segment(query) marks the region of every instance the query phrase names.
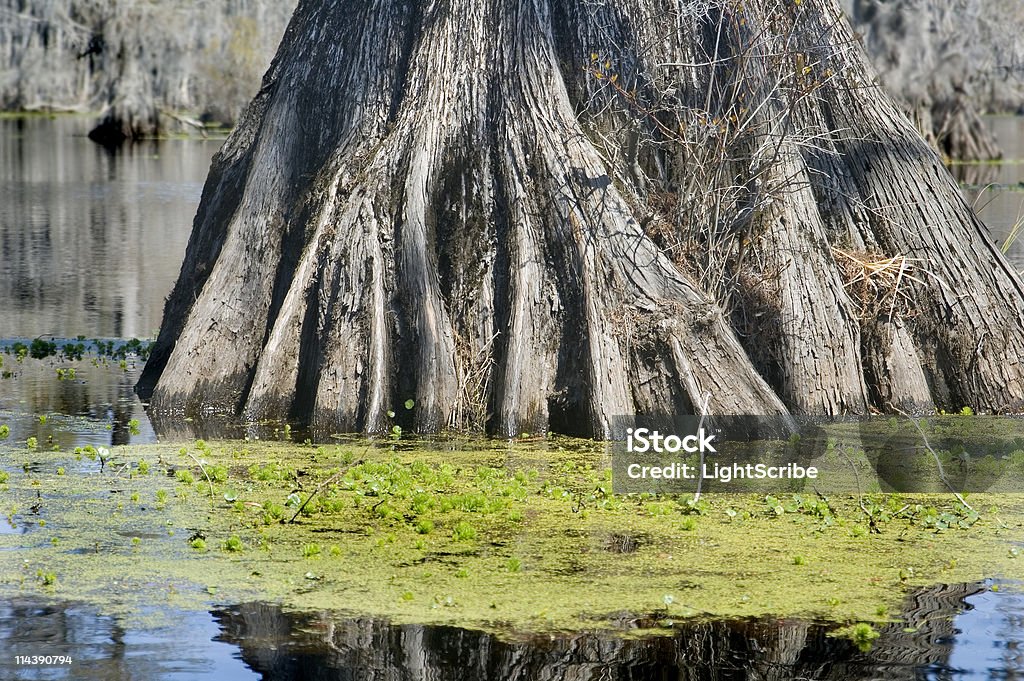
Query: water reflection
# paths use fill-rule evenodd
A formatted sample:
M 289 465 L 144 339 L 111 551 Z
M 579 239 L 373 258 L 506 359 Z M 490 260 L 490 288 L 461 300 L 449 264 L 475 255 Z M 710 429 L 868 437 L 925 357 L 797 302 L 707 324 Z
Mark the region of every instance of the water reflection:
M 1024 183 L 1024 151 L 1024 116 L 987 116 L 986 121 L 998 140 L 1006 162 L 994 164 L 960 165 L 953 166 L 954 175 L 967 187 L 964 192 L 990 230 L 993 237 L 998 245 L 1003 245 L 1015 224 L 1024 217 Z M 1024 239 L 1018 239 L 1008 247 L 1007 253 L 1009 260 L 1020 270 L 1024 270 Z
M 323 613 L 293 613 L 265 603 L 249 603 L 205 613 L 169 610 L 158 604 L 127 619 L 104 615 L 88 606 L 15 597 L 0 606 L 0 679 L 184 679 L 228 681 L 260 678 L 287 681 L 427 680 L 556 679 L 570 681 L 632 679 L 740 680 L 808 679 L 829 680 L 892 679 L 1018 679 L 1024 675 L 1024 600 L 1019 583 L 1005 583 L 991 584 L 944 585 L 922 590 L 909 599 L 897 622 L 879 627 L 880 635 L 866 652 L 837 632 L 837 625 L 794 619 L 720 620 L 677 623 L 620 617 L 617 630 L 561 635 L 494 634 L 448 626 L 394 625 L 382 620 Z M 71 656 L 73 664 L 17 668 L 15 655 Z M 671 626 L 672 635 L 643 635 L 641 628 Z
M 388 624 L 379 620 L 336 617 L 326 614 L 289 614 L 266 604 L 247 604 L 214 613 L 223 629 L 222 639 L 238 645 L 247 664 L 269 679 L 398 679 L 566 679 L 684 679 L 695 680 L 746 679 L 934 679 L 969 676 L 980 678 L 1017 678 L 1024 670 L 1019 654 L 1000 654 L 1024 647 L 1024 628 L 1020 615 L 1024 601 L 1020 593 L 990 591 L 981 584 L 939 586 L 919 593 L 907 604 L 902 621 L 882 627 L 875 645 L 865 653 L 847 639 L 834 636 L 835 626 L 788 619 L 713 621 L 677 625 L 674 636 L 635 638 L 611 632 L 506 639 L 481 632 L 448 627 Z M 625 626 L 652 625 L 656 622 L 629 622 Z
M 173 612 L 173 624 L 166 626 L 127 625 L 118 618 L 100 615 L 91 607 L 68 604 L 50 604 L 28 599 L 17 599 L 0 605 L 0 678 L 21 680 L 52 679 L 115 681 L 134 679 L 187 681 L 194 679 L 237 681 L 259 678 L 239 659 L 236 648 L 216 641 L 217 626 L 207 613 Z M 72 659 L 70 664 L 33 665 L 16 665 L 16 657 L 34 655 L 64 656 Z
M 215 141 L 175 140 L 137 145 L 112 154 L 85 138 L 89 120 L 77 117 L 0 119 L 0 338 L 33 337 L 43 335 L 153 338 L 159 326 L 163 301 L 176 278 L 211 157 L 221 143 Z
M 133 389 L 142 363 L 131 357 L 123 365 L 117 360 L 88 355 L 83 360 L 75 361 L 54 357 L 43 360 L 26 359 L 19 362 L 10 355 L 2 354 L 5 342 L 0 340 L 0 357 L 3 361 L 3 372 L 0 376 L 0 422 L 10 427 L 10 441 L 23 443 L 30 437 L 35 437 L 40 446 L 68 449 L 89 444 L 107 446 L 156 441 L 156 435 Z

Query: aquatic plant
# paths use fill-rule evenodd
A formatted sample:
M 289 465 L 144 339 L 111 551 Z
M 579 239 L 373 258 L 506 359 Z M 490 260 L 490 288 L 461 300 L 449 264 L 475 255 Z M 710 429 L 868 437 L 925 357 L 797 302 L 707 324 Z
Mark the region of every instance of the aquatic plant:
M 465 521 L 460 521 L 453 527 L 452 534 L 453 538 L 457 541 L 471 541 L 476 539 L 478 535 L 476 529 L 469 523 Z
M 78 361 L 82 360 L 86 351 L 86 347 L 83 343 L 79 342 L 77 343 L 66 343 L 61 347 L 61 352 L 66 359 L 70 361 Z M 73 379 L 73 369 L 71 369 Z
M 848 639 L 862 652 L 866 652 L 870 650 L 875 640 L 880 637 L 880 633 L 869 623 L 861 622 L 839 630 L 836 634 Z
M 243 551 L 244 547 L 242 540 L 237 535 L 233 535 L 223 542 L 223 549 L 228 552 L 239 552 Z
M 29 348 L 29 355 L 34 359 L 44 359 L 57 354 L 58 350 L 56 343 L 39 338 L 35 338 L 32 342 Z
M 10 350 L 15 356 L 17 361 L 21 362 L 29 355 L 29 347 L 20 342 L 14 342 L 10 348 Z
M 249 474 L 253 479 L 266 482 L 294 478 L 294 471 L 277 463 L 272 462 L 261 465 L 254 465 L 250 467 Z
M 264 524 L 269 525 L 273 523 L 282 521 L 286 513 L 284 506 L 268 500 L 264 502 L 262 506 L 263 510 L 263 520 Z

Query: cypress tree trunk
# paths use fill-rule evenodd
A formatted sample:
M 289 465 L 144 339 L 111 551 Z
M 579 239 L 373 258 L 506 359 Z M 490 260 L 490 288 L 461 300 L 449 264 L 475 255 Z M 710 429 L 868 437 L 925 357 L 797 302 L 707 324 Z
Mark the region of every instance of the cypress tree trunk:
M 873 409 L 971 405 L 980 409 L 1018 409 L 1024 400 L 1022 288 L 928 145 L 881 91 L 834 0 L 747 3 L 634 0 L 582 4 L 565 0 L 455 0 L 401 3 L 301 1 L 262 88 L 212 166 L 179 280 L 167 304 L 162 331 L 139 386 L 157 411 L 194 413 L 206 410 L 304 420 L 317 429 L 377 432 L 390 426 L 392 409 L 423 433 L 450 427 L 482 427 L 505 435 L 556 430 L 607 437 L 613 415 L 707 412 L 713 414 L 858 414 Z

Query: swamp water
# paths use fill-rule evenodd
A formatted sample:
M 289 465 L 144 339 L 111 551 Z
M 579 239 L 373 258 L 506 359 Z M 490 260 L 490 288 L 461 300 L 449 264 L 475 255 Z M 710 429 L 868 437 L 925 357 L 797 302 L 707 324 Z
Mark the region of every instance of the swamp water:
M 32 654 L 42 641 L 52 653 L 74 656 L 75 663 L 64 669 L 24 670 L 0 660 L 0 672 L 7 678 L 42 679 L 215 679 L 222 681 L 265 678 L 285 681 L 382 679 L 418 681 L 450 679 L 489 681 L 493 679 L 609 680 L 624 679 L 1015 679 L 1023 672 L 1022 652 L 1007 640 L 1001 621 L 1006 612 L 1024 608 L 1024 597 L 979 584 L 923 593 L 904 615 L 917 626 L 886 626 L 866 653 L 847 640 L 830 636 L 831 626 L 813 622 L 774 619 L 701 622 L 681 625 L 670 635 L 642 638 L 612 633 L 542 636 L 498 637 L 489 633 L 431 625 L 392 625 L 385 621 L 326 613 L 290 613 L 265 603 L 248 603 L 203 613 L 174 613 L 179 628 L 132 629 L 85 606 L 22 599 L 0 605 L 0 633 L 10 654 Z
M 987 562 L 949 556 L 948 570 L 903 566 L 894 552 L 863 593 L 876 601 L 855 605 L 843 591 L 857 571 L 844 572 L 846 534 L 816 544 L 821 522 L 799 511 L 775 520 L 770 511 L 717 500 L 689 529 L 678 530 L 679 509 L 653 501 L 638 515 L 614 509 L 582 509 L 567 489 L 560 508 L 501 508 L 541 527 L 508 534 L 471 514 L 479 538 L 452 539 L 455 518 L 438 517 L 438 530 L 421 538 L 398 517 L 377 518 L 377 500 L 363 507 L 350 535 L 307 526 L 325 554 L 283 558 L 290 527 L 253 522 L 253 515 L 288 507 L 284 491 L 274 503 L 255 475 L 228 470 L 211 501 L 201 471 L 174 446 L 158 454 L 144 448 L 115 451 L 110 462 L 70 454 L 75 448 L 190 441 L 202 435 L 273 439 L 275 426 L 178 423 L 153 426 L 132 391 L 142 360 L 88 354 L 80 360 L 16 358 L 4 351 L 38 337 L 104 339 L 152 338 L 177 270 L 216 141 L 174 140 L 111 154 L 84 139 L 85 119 L 0 119 L 0 373 L 0 422 L 11 429 L 0 451 L 0 598 L 0 679 L 218 679 L 779 678 L 1011 679 L 1024 677 L 1024 602 L 1020 586 L 1021 509 L 982 514 L 999 539 L 983 534 L 974 547 L 1000 546 L 1001 559 Z M 1014 174 L 985 191 L 978 204 L 997 238 L 1005 238 L 1018 214 L 1016 182 L 1024 179 L 1024 165 L 1010 163 L 997 171 Z M 522 453 L 491 453 L 473 466 L 542 468 L 542 479 L 529 493 L 558 496 L 559 472 Z M 908 556 L 946 550 L 928 539 L 935 532 L 910 525 L 897 529 Z M 997 119 L 1001 140 L 1015 158 L 1024 158 L 1024 127 L 1019 119 Z M 16 655 L 71 655 L 71 666 L 15 666 Z M 573 625 L 541 612 L 533 593 L 581 616 Z M 712 583 L 734 596 L 724 605 L 701 601 L 700 588 Z M 635 608 L 613 610 L 603 607 L 635 589 Z M 834 622 L 874 621 L 860 638 Z M 748 543 L 768 551 L 752 559 L 735 535 L 750 531 Z M 773 594 L 775 572 L 796 586 L 793 593 Z M 199 557 L 189 543 L 205 530 L 210 552 Z M 550 512 L 563 532 L 555 533 L 531 516 Z M 221 526 L 206 518 L 249 503 Z M 224 548 L 232 531 L 246 546 L 238 555 Z M 1010 258 L 1024 267 L 1024 242 L 1010 245 Z M 148 456 L 157 476 L 139 476 L 138 460 Z M 500 573 L 492 600 L 481 602 L 493 585 L 480 574 Z M 192 457 L 226 462 L 189 444 Z M 189 468 L 199 480 L 188 484 L 175 476 Z M 349 567 L 363 572 L 363 582 L 341 576 Z M 869 613 L 881 601 L 894 602 L 884 615 Z M 804 561 L 815 567 L 808 575 L 792 574 Z M 803 618 L 770 617 L 791 608 Z M 749 527 L 732 528 L 737 510 Z M 305 470 L 293 468 L 297 485 Z M 24 448 L 35 437 L 36 453 Z

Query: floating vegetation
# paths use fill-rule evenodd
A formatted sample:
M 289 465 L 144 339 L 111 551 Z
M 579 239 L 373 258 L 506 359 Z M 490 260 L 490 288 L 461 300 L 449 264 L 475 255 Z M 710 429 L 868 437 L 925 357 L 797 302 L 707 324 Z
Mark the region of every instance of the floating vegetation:
M 78 336 L 75 340 L 63 340 L 41 337 L 29 340 L 0 341 L 0 349 L 5 355 L 13 357 L 19 361 L 29 358 L 39 360 L 55 357 L 68 361 L 82 361 L 88 354 L 94 354 L 100 358 L 116 360 L 125 360 L 132 356 L 147 361 L 154 342 L 133 338 L 128 340 L 112 339 L 96 339 L 88 340 L 83 336 Z
M 296 608 L 339 609 L 401 620 L 483 627 L 498 620 L 526 632 L 610 627 L 624 612 L 638 618 L 781 615 L 825 618 L 851 628 L 844 634 L 858 646 L 870 644 L 874 623 L 886 621 L 908 592 L 920 586 L 1013 574 L 1020 561 L 1017 542 L 1024 531 L 1024 499 L 1015 494 L 971 494 L 969 512 L 950 494 L 880 494 L 820 496 L 811 491 L 770 495 L 708 494 L 699 499 L 651 494 L 611 495 L 605 449 L 599 444 L 570 440 L 517 444 L 478 442 L 437 450 L 385 441 L 318 447 L 275 442 L 237 442 L 79 448 L 76 452 L 33 451 L 0 444 L 0 470 L 8 474 L 4 498 L 10 526 L 29 527 L 25 534 L 0 534 L 0 548 L 9 559 L 0 564 L 0 596 L 27 588 L 52 589 L 36 572 L 59 574 L 62 597 L 101 604 L 105 609 L 132 608 L 132 598 L 173 591 L 177 605 L 206 606 L 214 583 L 220 601 L 271 600 Z

